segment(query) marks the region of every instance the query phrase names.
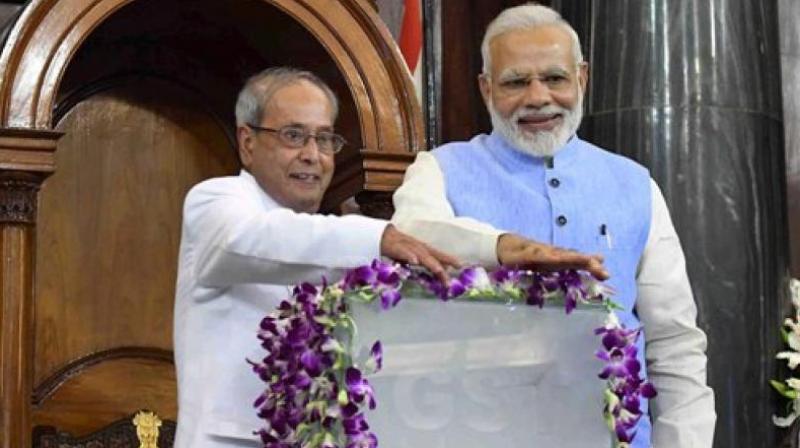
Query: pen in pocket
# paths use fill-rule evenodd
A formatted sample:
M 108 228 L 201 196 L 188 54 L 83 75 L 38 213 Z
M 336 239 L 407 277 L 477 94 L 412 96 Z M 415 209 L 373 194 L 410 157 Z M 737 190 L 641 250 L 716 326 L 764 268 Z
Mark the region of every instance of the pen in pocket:
M 605 238 L 608 249 L 613 249 L 613 244 L 612 237 L 607 225 L 603 223 L 600 227 L 600 235 Z

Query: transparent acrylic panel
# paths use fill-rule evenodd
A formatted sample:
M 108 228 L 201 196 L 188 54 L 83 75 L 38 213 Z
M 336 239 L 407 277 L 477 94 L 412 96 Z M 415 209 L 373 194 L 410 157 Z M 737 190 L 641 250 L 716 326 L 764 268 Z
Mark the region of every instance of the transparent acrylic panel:
M 359 305 L 353 310 L 358 327 L 359 350 L 364 358 L 374 340 L 381 340 L 384 352 L 384 370 L 368 378 L 376 391 L 378 409 L 367 412 L 367 417 L 383 448 L 513 448 L 520 447 L 609 448 L 611 440 L 601 414 L 603 382 L 597 376 L 603 365 L 593 356 L 600 344 L 592 329 L 602 326 L 605 314 L 601 309 L 579 309 L 568 315 L 559 307 L 507 306 L 501 303 L 455 301 L 444 303 L 437 300 L 405 298 L 394 310 L 380 312 L 377 307 Z

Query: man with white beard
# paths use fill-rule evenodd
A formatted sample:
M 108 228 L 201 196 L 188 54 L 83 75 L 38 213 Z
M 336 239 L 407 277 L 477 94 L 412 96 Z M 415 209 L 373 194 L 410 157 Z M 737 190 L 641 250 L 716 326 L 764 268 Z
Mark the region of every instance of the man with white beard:
M 644 342 L 640 338 L 639 358 L 658 393 L 637 424 L 632 447 L 695 448 L 712 447 L 715 418 L 713 392 L 706 384 L 706 337 L 696 324 L 696 308 L 685 267 L 685 259 L 663 196 L 645 167 L 579 139 L 575 134 L 582 117 L 582 102 L 588 78 L 588 65 L 584 62 L 577 34 L 553 9 L 530 4 L 504 10 L 488 27 L 482 44 L 483 72 L 479 78 L 480 90 L 492 118 L 493 132 L 470 140 L 446 144 L 428 153 L 419 153 L 394 197 L 396 211 L 393 221 L 397 227 L 470 263 L 486 265 L 510 264 L 497 255 L 501 248 L 526 238 L 603 256 L 611 278 L 608 283 L 616 290 L 615 300 L 623 306 L 618 318 L 629 328 L 644 327 Z

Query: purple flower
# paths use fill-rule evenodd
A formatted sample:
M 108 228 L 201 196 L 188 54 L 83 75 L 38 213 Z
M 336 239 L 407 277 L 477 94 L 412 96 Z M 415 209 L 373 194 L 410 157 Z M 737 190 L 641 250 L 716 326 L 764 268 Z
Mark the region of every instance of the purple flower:
M 298 371 L 293 375 L 291 384 L 295 387 L 302 389 L 308 389 L 312 383 L 312 380 L 308 373 L 304 371 Z
M 583 277 L 576 270 L 567 270 L 559 276 L 559 282 L 564 293 L 566 314 L 570 314 L 576 307 L 579 300 L 580 302 L 586 295 L 586 288 Z
M 413 278 L 415 280 L 422 286 L 438 298 L 446 302 L 449 298 L 449 289 L 435 277 L 426 271 L 421 272 L 415 272 Z
M 314 350 L 307 348 L 300 356 L 300 362 L 305 370 L 309 375 L 313 376 L 317 376 L 321 373 L 322 369 L 322 356 L 320 355 Z
M 306 321 L 299 319 L 295 319 L 287 335 L 287 342 L 293 346 L 305 345 L 307 340 L 311 337 L 312 328 Z
M 393 287 L 397 287 L 404 276 L 405 270 L 402 266 L 381 262 L 375 259 L 372 263 L 372 268 L 375 270 L 377 283 Z
M 345 379 L 347 391 L 350 398 L 354 403 L 361 403 L 366 398 L 370 409 L 374 409 L 376 406 L 374 395 L 374 391 L 368 381 L 364 378 L 359 370 L 353 367 L 347 369 L 345 375 Z
M 598 376 L 603 379 L 607 379 L 610 377 L 621 378 L 625 378 L 629 376 L 637 376 L 641 368 L 640 362 L 636 359 L 637 350 L 635 346 L 629 346 L 622 349 L 616 347 L 608 351 L 598 350 L 596 353 L 597 358 L 605 362 L 606 364 L 603 370 Z
M 345 290 L 368 286 L 379 289 L 382 285 L 396 290 L 403 280 L 408 277 L 409 273 L 406 268 L 398 264 L 387 263 L 375 260 L 369 265 L 361 266 L 352 270 L 348 271 L 343 282 L 343 286 Z
M 492 282 L 502 286 L 517 283 L 522 275 L 522 271 L 516 269 L 512 269 L 502 266 L 500 268 L 492 272 L 489 276 Z
M 317 288 L 309 283 L 305 282 L 297 286 L 293 289 L 293 294 L 292 294 L 298 303 L 305 303 L 315 301 L 318 294 Z
M 278 327 L 276 324 L 276 318 L 273 316 L 267 316 L 260 322 L 260 329 L 265 332 L 268 332 L 275 336 L 279 335 Z
M 387 310 L 394 307 L 400 301 L 402 297 L 398 290 L 394 289 L 386 289 L 380 293 L 381 306 L 383 310 Z
M 369 429 L 369 426 L 363 414 L 359 413 L 345 419 L 342 421 L 345 432 L 348 436 L 361 434 L 363 432 Z
M 382 369 L 383 356 L 382 349 L 382 345 L 380 341 L 376 341 L 373 345 L 370 351 L 370 358 L 374 363 L 375 367 L 374 372 L 376 373 Z
M 378 446 L 378 442 L 377 438 L 373 433 L 367 432 L 363 432 L 348 438 L 348 442 L 345 448 L 375 448 Z
M 628 429 L 627 425 L 617 422 L 615 429 L 615 434 L 618 441 L 624 443 L 628 443 L 632 442 L 637 432 L 628 433 Z
M 379 441 L 370 430 L 362 408 L 376 408 L 374 390 L 364 375 L 382 369 L 383 357 L 381 342 L 375 341 L 362 371 L 353 366 L 348 331 L 337 331 L 341 322 L 347 324 L 349 294 L 358 294 L 363 299 L 379 298 L 382 309 L 390 309 L 399 303 L 404 282 L 410 278 L 444 300 L 468 294 L 472 291 L 485 291 L 494 295 L 509 294 L 516 300 L 522 294 L 528 304 L 541 306 L 551 297 L 564 297 L 567 314 L 579 303 L 602 298 L 612 292 L 583 272 L 563 271 L 544 274 L 523 270 L 503 268 L 489 274 L 482 268 L 465 268 L 446 286 L 427 271 L 410 270 L 406 266 L 374 260 L 371 264 L 348 271 L 343 281 L 330 285 L 324 277 L 320 287 L 307 282 L 295 286 L 289 299 L 282 301 L 275 311 L 260 322 L 257 337 L 266 353 L 260 363 L 248 360 L 253 370 L 266 384 L 265 390 L 253 401 L 259 417 L 265 421 L 265 427 L 258 432 L 265 448 L 286 448 L 306 445 L 311 441 L 324 448 L 376 448 Z M 603 348 L 595 354 L 607 364 L 599 375 L 607 381 L 605 417 L 618 440 L 627 444 L 635 435 L 636 424 L 642 417 L 642 400 L 656 396 L 655 388 L 640 377 L 641 366 L 636 358 L 637 352 L 635 344 L 641 330 L 626 330 L 612 313 L 605 326 L 595 331 L 602 339 Z M 298 431 L 301 426 L 315 429 Z
M 638 394 L 632 394 L 630 395 L 625 395 L 622 400 L 621 404 L 624 409 L 633 414 L 641 414 L 640 405 L 640 400 Z
M 648 399 L 654 398 L 657 394 L 656 390 L 652 383 L 646 382 L 640 386 L 639 391 L 642 396 Z
M 348 271 L 344 280 L 344 285 L 345 289 L 353 289 L 355 288 L 374 284 L 377 274 L 371 266 L 365 265 Z
M 447 290 L 447 295 L 452 298 L 461 296 L 467 292 L 468 287 L 463 282 L 458 279 L 452 279 Z
M 601 341 L 606 350 L 610 350 L 614 348 L 622 348 L 634 344 L 638 337 L 641 329 L 630 330 L 620 327 L 614 327 L 610 328 L 606 327 L 602 327 L 595 330 L 595 334 L 603 336 Z
M 538 273 L 534 273 L 531 278 L 531 284 L 526 290 L 526 304 L 533 306 L 543 307 L 545 301 L 544 297 L 545 297 L 546 290 L 543 283 L 542 275 Z

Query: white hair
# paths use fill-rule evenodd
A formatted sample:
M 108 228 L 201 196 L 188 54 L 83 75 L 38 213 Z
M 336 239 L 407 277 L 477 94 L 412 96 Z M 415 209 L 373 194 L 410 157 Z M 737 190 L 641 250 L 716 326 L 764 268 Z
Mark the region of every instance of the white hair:
M 512 31 L 533 29 L 544 26 L 557 26 L 567 31 L 572 40 L 572 51 L 576 66 L 584 61 L 579 37 L 571 25 L 562 18 L 559 13 L 548 7 L 533 3 L 508 8 L 501 12 L 488 26 L 482 42 L 481 49 L 483 64 L 483 74 L 490 77 L 491 69 L 490 42 L 499 35 Z
M 239 94 L 235 107 L 236 126 L 243 126 L 247 124 L 258 125 L 262 120 L 265 108 L 277 91 L 292 84 L 305 80 L 320 88 L 329 99 L 333 112 L 333 120 L 335 121 L 338 111 L 338 100 L 335 94 L 323 80 L 311 72 L 288 67 L 271 67 L 250 77 L 246 82 Z

